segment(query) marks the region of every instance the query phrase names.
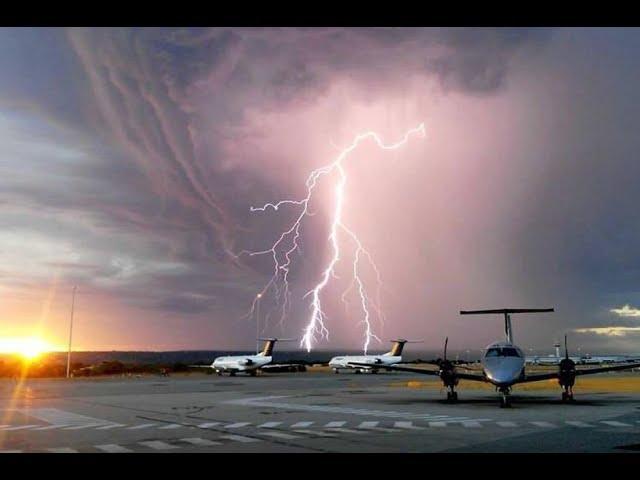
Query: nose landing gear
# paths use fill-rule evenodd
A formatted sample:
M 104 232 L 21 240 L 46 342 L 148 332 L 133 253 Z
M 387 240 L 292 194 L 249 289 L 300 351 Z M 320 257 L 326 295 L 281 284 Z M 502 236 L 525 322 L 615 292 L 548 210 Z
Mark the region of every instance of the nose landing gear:
M 501 396 L 501 400 L 500 407 L 503 408 L 510 408 L 511 406 L 511 401 L 510 388 L 506 387 L 507 388 L 501 388 L 500 390 Z
M 452 403 L 457 402 L 458 398 L 457 392 L 455 390 L 453 384 L 448 387 L 449 389 L 447 392 L 447 401 Z
M 563 386 L 564 390 L 562 393 L 562 402 L 564 403 L 569 402 L 573 402 L 574 401 L 573 390 L 571 385 L 565 385 Z

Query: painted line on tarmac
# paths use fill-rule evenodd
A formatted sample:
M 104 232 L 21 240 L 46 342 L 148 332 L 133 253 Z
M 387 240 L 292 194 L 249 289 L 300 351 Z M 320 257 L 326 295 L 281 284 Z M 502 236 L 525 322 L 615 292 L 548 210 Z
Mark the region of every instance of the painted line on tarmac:
M 219 437 L 221 438 L 228 439 L 234 441 L 236 441 L 242 443 L 252 443 L 259 442 L 262 440 L 253 438 L 237 435 L 223 435 Z
M 600 423 L 615 427 L 632 427 L 633 425 L 627 423 L 616 421 L 601 421 Z
M 353 408 L 298 404 L 271 401 L 280 398 L 288 398 L 288 396 L 269 396 L 267 397 L 257 397 L 246 399 L 238 399 L 222 402 L 228 404 L 256 407 L 267 407 L 294 410 L 298 410 L 318 412 L 337 413 L 352 415 L 356 415 L 395 418 L 416 419 L 446 419 L 449 421 L 460 421 L 464 420 L 477 421 L 479 420 L 466 417 L 452 417 L 440 415 L 434 415 L 426 413 L 416 414 L 417 413 L 377 410 L 361 409 Z
M 95 448 L 108 453 L 131 453 L 134 451 L 120 445 L 114 444 L 105 444 L 103 445 L 96 445 L 94 446 Z
M 198 446 L 209 446 L 222 445 L 222 443 L 220 442 L 213 441 L 208 439 L 198 438 L 183 438 L 179 441 L 184 442 Z
M 156 450 L 167 450 L 176 449 L 180 448 L 180 447 L 166 443 L 166 442 L 155 440 L 157 441 L 142 441 L 137 443 L 139 444 L 149 448 Z

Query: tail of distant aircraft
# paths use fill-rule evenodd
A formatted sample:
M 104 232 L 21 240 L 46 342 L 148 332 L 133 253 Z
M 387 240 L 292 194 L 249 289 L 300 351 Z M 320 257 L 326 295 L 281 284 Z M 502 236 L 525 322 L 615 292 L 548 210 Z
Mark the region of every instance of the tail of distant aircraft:
M 393 343 L 392 349 L 388 352 L 383 355 L 386 356 L 401 356 L 405 343 L 419 343 L 423 341 L 411 341 L 404 339 L 398 339 L 396 340 L 391 340 Z
M 260 339 L 261 340 L 266 341 L 262 350 L 258 355 L 264 357 L 268 356 L 272 356 L 273 351 L 276 341 L 293 341 L 293 339 L 288 339 L 266 338 Z
M 503 314 L 505 321 L 505 332 L 506 338 L 508 342 L 513 344 L 513 336 L 511 322 L 511 313 L 529 313 L 548 312 L 552 312 L 555 310 L 552 308 L 547 308 L 545 309 L 499 309 L 483 310 L 461 311 L 460 312 L 461 315 L 473 314 Z

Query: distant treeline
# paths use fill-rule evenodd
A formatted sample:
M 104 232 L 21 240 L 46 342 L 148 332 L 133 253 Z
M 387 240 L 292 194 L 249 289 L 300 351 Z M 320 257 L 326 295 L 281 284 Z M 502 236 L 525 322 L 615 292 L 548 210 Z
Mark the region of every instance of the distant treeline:
M 189 365 L 209 365 L 216 357 L 226 355 L 252 355 L 256 352 L 217 351 L 123 352 L 113 351 L 109 352 L 72 352 L 71 372 L 75 377 L 86 376 L 141 374 L 157 374 L 161 375 L 189 371 Z M 29 363 L 14 355 L 0 355 L 0 377 L 17 377 L 22 376 L 36 378 L 65 377 L 67 354 L 63 352 L 53 352 L 41 356 Z M 332 356 L 345 355 L 345 352 L 315 352 L 310 354 L 298 351 L 289 352 L 281 351 L 274 354 L 274 363 L 293 363 L 305 365 L 326 365 Z M 420 363 L 424 361 L 419 358 L 410 359 L 405 356 L 407 363 Z M 425 361 L 433 361 L 439 357 L 434 356 Z M 356 356 L 362 352 L 352 352 Z M 213 370 L 205 370 L 207 374 Z

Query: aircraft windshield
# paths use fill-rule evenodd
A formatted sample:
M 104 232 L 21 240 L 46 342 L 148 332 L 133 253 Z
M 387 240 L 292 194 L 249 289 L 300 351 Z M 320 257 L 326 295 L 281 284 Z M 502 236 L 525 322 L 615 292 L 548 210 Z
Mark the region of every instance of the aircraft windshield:
M 492 348 L 487 351 L 486 357 L 518 357 L 520 356 L 515 348 L 507 347 L 495 347 L 497 348 Z

